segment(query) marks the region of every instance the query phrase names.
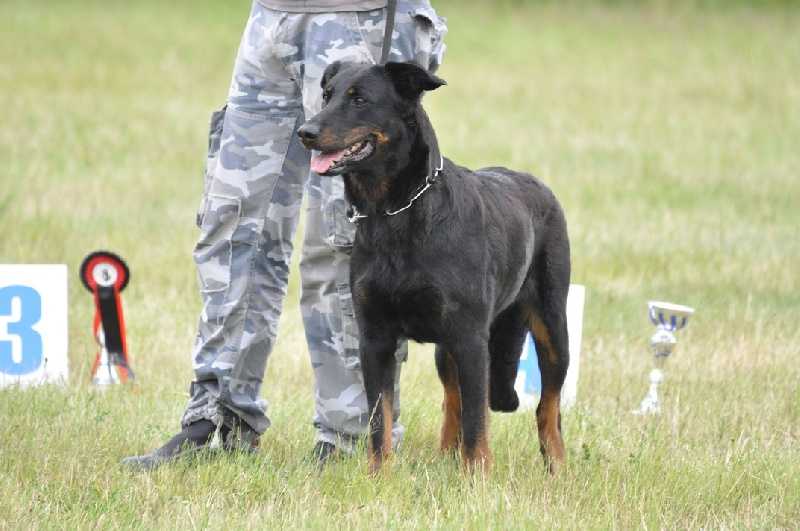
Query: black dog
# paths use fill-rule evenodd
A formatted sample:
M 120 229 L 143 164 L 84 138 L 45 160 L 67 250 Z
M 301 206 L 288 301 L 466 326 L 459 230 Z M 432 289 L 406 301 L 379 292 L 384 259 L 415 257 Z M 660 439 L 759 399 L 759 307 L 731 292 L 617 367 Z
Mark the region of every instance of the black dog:
M 525 333 L 530 330 L 534 336 L 542 379 L 542 396 L 536 413 L 541 451 L 552 473 L 565 456 L 560 426 L 560 394 L 569 359 L 565 308 L 570 276 L 570 254 L 564 214 L 552 192 L 533 176 L 498 167 L 471 171 L 440 157 L 435 134 L 420 103 L 422 92 L 435 89 L 446 83 L 413 63 L 390 63 L 382 66 L 334 63 L 327 68 L 321 81 L 325 108 L 297 131 L 306 147 L 322 152 L 311 160 L 312 169 L 322 175 L 343 176 L 352 217 L 358 224 L 351 260 L 351 286 L 360 334 L 360 356 L 370 411 L 370 471 L 377 471 L 391 449 L 392 400 L 396 365 L 394 353 L 399 338 L 436 343 L 436 364 L 444 389 L 444 419 L 441 436 L 442 450 L 460 447 L 466 466 L 487 465 L 491 461 L 487 431 L 488 409 L 513 412 L 519 404 L 513 387 Z

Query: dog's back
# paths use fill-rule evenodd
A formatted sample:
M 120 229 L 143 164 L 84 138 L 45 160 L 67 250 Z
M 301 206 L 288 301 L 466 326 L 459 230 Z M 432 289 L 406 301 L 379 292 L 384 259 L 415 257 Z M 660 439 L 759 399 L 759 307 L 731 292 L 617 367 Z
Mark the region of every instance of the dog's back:
M 519 298 L 535 298 L 539 304 L 540 282 L 552 287 L 558 286 L 558 296 L 566 296 L 570 273 L 569 248 L 565 218 L 559 202 L 549 187 L 532 175 L 502 167 L 490 167 L 473 170 L 453 164 L 453 169 L 444 175 L 442 185 L 446 190 L 451 204 L 439 204 L 435 209 L 439 215 L 450 210 L 450 218 L 442 221 L 449 223 L 447 241 L 436 242 L 440 255 L 450 248 L 484 246 L 489 254 L 487 267 L 495 271 L 499 283 L 493 300 L 489 301 L 493 306 L 492 320 Z

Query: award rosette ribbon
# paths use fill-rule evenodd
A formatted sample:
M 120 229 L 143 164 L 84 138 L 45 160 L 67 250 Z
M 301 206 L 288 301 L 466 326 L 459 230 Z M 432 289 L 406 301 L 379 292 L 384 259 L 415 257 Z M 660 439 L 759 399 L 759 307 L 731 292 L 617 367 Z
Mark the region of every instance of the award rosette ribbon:
M 130 277 L 129 268 L 118 255 L 105 251 L 99 251 L 89 254 L 80 266 L 80 277 L 83 284 L 93 295 L 95 304 L 95 313 L 93 323 L 93 333 L 100 347 L 92 368 L 92 383 L 97 386 L 104 386 L 127 382 L 134 379 L 134 374 L 130 367 L 127 350 L 125 325 L 120 294 L 128 284 Z

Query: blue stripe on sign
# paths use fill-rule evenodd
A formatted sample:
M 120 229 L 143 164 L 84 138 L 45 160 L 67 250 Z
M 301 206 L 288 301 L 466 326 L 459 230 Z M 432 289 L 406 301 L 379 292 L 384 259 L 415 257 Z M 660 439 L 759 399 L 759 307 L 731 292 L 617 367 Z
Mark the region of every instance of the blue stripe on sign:
M 526 337 L 521 358 L 519 363 L 518 376 L 523 375 L 524 379 L 524 384 L 523 389 L 526 394 L 539 394 L 541 389 L 541 376 L 538 362 L 538 358 L 533 338 L 529 332 Z

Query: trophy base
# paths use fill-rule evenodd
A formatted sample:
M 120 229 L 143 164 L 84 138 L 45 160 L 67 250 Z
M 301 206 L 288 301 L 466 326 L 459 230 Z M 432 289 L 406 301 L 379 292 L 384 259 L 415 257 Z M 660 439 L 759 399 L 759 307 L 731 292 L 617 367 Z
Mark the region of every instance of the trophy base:
M 652 401 L 647 398 L 645 398 L 640 405 L 638 409 L 632 411 L 633 414 L 641 416 L 648 415 L 659 415 L 661 411 L 660 405 L 658 401 Z
M 660 403 L 658 395 L 658 387 L 665 377 L 661 370 L 656 368 L 651 371 L 649 377 L 650 383 L 650 387 L 647 394 L 641 403 L 639 408 L 632 411 L 633 414 L 640 415 L 657 415 L 661 413 Z

